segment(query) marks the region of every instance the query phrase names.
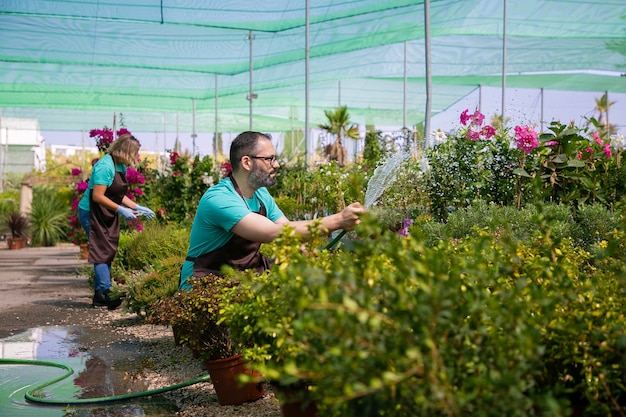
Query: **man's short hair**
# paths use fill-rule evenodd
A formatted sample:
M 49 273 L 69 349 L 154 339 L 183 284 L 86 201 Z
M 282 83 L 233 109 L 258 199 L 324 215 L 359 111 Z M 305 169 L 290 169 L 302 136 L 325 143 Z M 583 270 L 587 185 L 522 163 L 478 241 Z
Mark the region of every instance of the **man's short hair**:
M 232 143 L 230 149 L 230 162 L 233 170 L 238 170 L 241 165 L 241 158 L 246 155 L 255 155 L 259 138 L 264 138 L 271 141 L 271 136 L 258 132 L 250 131 L 246 131 L 239 134 Z

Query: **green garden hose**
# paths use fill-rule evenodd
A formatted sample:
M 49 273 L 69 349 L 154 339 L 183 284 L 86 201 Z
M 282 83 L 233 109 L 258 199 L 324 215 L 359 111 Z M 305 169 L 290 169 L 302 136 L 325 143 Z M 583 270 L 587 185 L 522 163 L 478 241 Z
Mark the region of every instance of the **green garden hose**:
M 324 249 L 327 250 L 329 250 L 333 248 L 346 233 L 346 230 L 342 230 L 341 232 L 326 245 Z
M 103 397 L 97 398 L 75 399 L 67 399 L 63 400 L 47 398 L 43 398 L 32 393 L 54 384 L 72 375 L 74 372 L 72 368 L 68 366 L 50 361 L 0 358 L 0 365 L 30 365 L 54 367 L 65 370 L 64 374 L 29 389 L 25 394 L 25 399 L 31 402 L 49 405 L 72 405 L 91 404 L 113 402 L 159 394 L 210 380 L 210 376 L 207 375 L 187 381 L 169 386 L 157 389 L 141 392 Z

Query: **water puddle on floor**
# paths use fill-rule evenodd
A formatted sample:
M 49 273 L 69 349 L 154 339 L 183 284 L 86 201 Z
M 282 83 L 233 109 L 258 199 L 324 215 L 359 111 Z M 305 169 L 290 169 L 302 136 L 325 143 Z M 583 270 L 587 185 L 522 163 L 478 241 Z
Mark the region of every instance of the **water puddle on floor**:
M 25 395 L 28 391 L 41 384 L 64 375 L 67 371 L 48 364 L 53 363 L 69 367 L 73 370 L 73 374 L 54 384 L 32 392 L 33 397 L 48 399 L 73 401 L 77 399 L 98 398 L 145 391 L 147 387 L 145 383 L 128 377 L 130 369 L 124 370 L 124 366 L 112 366 L 103 359 L 85 352 L 76 341 L 83 333 L 82 329 L 75 327 L 48 326 L 29 329 L 22 333 L 0 340 L 0 357 L 4 360 L 14 360 L 12 364 L 0 361 L 0 416 L 23 417 L 89 417 L 172 416 L 177 410 L 176 406 L 161 395 L 134 398 L 116 402 L 98 402 L 94 404 L 69 404 L 59 405 L 41 404 L 25 400 Z

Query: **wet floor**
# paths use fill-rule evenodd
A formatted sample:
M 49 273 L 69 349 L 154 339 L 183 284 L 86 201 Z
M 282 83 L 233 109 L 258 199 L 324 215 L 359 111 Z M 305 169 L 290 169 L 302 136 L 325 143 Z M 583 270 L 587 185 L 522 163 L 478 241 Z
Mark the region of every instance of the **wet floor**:
M 118 402 L 103 401 L 92 404 L 70 404 L 74 400 L 100 398 L 145 391 L 149 387 L 139 378 L 131 377 L 141 369 L 134 369 L 142 364 L 118 362 L 113 364 L 84 350 L 77 342 L 85 330 L 77 327 L 55 326 L 44 326 L 30 329 L 24 332 L 0 340 L 0 358 L 20 360 L 18 364 L 9 364 L 0 362 L 0 416 L 23 417 L 91 417 L 170 416 L 177 411 L 176 406 L 161 395 L 135 398 Z M 68 366 L 74 371 L 70 376 L 52 385 L 30 392 L 34 397 L 61 402 L 65 405 L 53 405 L 36 403 L 25 400 L 25 394 L 37 386 L 65 374 L 65 370 L 50 366 L 46 366 L 48 362 Z M 30 363 L 34 360 L 39 361 L 37 365 Z

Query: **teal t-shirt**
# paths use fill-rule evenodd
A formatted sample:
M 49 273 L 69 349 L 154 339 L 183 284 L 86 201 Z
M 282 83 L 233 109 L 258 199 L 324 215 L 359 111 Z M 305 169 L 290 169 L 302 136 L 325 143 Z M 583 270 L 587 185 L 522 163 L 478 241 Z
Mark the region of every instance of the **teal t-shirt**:
M 258 212 L 260 208 L 259 201 L 263 202 L 267 212 L 266 217 L 274 222 L 283 216 L 283 212 L 278 207 L 266 188 L 261 188 L 256 191 L 252 199 L 244 199 L 238 194 L 229 178 L 224 178 L 217 184 L 206 191 L 200 200 L 192 226 L 187 256 L 195 258 L 224 246 L 234 235 L 230 230 L 244 217 L 251 212 Z M 180 288 L 188 289 L 190 288 L 186 281 L 193 274 L 193 261 L 185 261 L 182 268 Z
M 106 154 L 101 158 L 99 159 L 93 167 L 91 177 L 90 176 L 88 187 L 85 191 L 79 203 L 78 208 L 82 210 L 89 211 L 90 207 L 89 201 L 91 192 L 93 189 L 94 185 L 104 185 L 108 188 L 113 182 L 116 172 L 120 172 L 126 175 L 126 165 L 121 163 L 115 164 L 110 154 Z

